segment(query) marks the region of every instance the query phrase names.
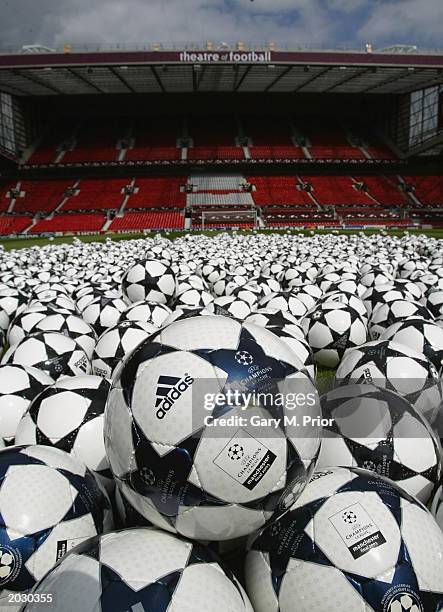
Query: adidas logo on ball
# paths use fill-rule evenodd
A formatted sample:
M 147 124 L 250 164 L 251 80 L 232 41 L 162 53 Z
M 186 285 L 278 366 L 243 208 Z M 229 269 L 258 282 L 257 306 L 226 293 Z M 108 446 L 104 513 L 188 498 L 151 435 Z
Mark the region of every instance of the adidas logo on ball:
M 195 380 L 189 374 L 185 373 L 184 377 L 180 378 L 169 376 L 159 376 L 157 384 L 156 395 L 156 401 L 155 405 L 157 418 L 163 419 L 168 412 L 182 395 L 192 384 Z

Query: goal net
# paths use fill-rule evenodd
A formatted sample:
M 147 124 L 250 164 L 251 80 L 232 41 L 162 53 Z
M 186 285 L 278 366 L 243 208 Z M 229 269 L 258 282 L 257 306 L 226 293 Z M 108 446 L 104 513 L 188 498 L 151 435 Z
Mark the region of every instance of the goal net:
M 223 210 L 213 211 L 204 210 L 201 214 L 201 223 L 202 229 L 228 228 L 233 229 L 240 228 L 245 226 L 254 228 L 258 227 L 257 211 L 253 209 L 246 209 L 248 210 L 221 211 Z

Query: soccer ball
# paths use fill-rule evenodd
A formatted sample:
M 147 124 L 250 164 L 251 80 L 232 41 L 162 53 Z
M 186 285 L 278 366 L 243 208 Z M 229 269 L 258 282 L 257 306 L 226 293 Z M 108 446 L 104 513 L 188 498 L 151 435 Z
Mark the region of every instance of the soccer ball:
M 443 329 L 435 323 L 418 317 L 416 318 L 409 318 L 394 324 L 387 328 L 380 336 L 380 340 L 388 340 L 408 346 L 419 353 L 423 353 L 434 365 L 439 372 L 442 368 L 443 364 Z
M 344 357 L 336 372 L 335 379 L 335 386 L 353 383 L 369 383 L 398 393 L 407 399 L 432 424 L 436 419 L 442 398 L 442 389 L 437 371 L 433 364 L 423 355 L 404 345 L 388 340 L 379 340 L 367 343 L 349 351 Z
M 387 303 L 396 300 L 407 300 L 412 301 L 420 299 L 420 292 L 418 298 L 415 296 L 404 287 L 398 287 L 393 280 L 391 283 L 380 285 L 376 285 L 367 289 L 362 295 L 361 298 L 370 316 L 374 308 L 383 303 Z
M 48 386 L 53 383 L 52 378 L 37 368 L 28 367 L 17 365 L 0 365 L 0 439 L 7 443 L 13 443 L 17 427 L 21 418 L 29 406 L 30 402 Z
M 266 296 L 259 301 L 259 307 L 262 308 L 277 310 L 288 312 L 299 320 L 307 313 L 307 306 L 295 295 L 289 292 L 282 292 L 278 294 L 270 294 Z
M 424 503 L 427 503 L 441 474 L 441 450 L 438 440 L 426 421 L 407 400 L 393 392 L 370 385 L 347 385 L 334 390 L 321 397 L 323 417 L 330 420 L 331 425 L 324 428 L 320 454 L 317 469 L 335 465 L 364 468 L 395 481 L 406 491 Z
M 132 304 L 121 314 L 118 322 L 120 323 L 124 321 L 133 321 L 151 324 L 158 328 L 162 326 L 166 318 L 171 314 L 172 310 L 164 304 L 159 304 L 155 302 L 140 301 Z
M 91 370 L 91 364 L 84 350 L 72 339 L 60 333 L 52 332 L 38 332 L 24 339 L 9 349 L 4 355 L 1 363 L 34 367 L 45 372 L 54 380 L 67 375 L 72 376 L 89 374 Z
M 62 293 L 49 294 L 51 295 L 40 293 L 38 299 L 31 299 L 28 304 L 29 307 L 35 304 L 43 304 L 58 310 L 65 310 L 69 311 L 74 314 L 76 312 L 76 308 L 75 304 L 70 297 Z
M 301 323 L 309 345 L 313 352 L 316 363 L 328 367 L 336 367 L 347 349 L 361 345 L 367 340 L 367 329 L 365 321 L 354 308 L 346 304 L 333 301 L 326 301 L 320 303 L 314 308 L 307 312 Z
M 149 611 L 174 610 L 186 612 L 253 612 L 251 605 L 243 589 L 231 570 L 221 565 L 217 556 L 208 548 L 196 543 L 188 542 L 156 529 L 146 527 L 115 532 L 91 540 L 78 547 L 68 555 L 39 583 L 33 593 L 35 598 L 41 593 L 51 593 L 55 601 L 51 606 L 53 612 L 64 612 L 68 610 L 77 610 L 83 612 Z M 41 606 L 29 602 L 24 608 L 24 612 L 32 612 Z
M 363 470 L 340 467 L 332 467 L 315 472 L 310 482 L 296 502 L 283 515 L 278 515 L 266 525 L 250 544 L 245 567 L 247 591 L 256 612 L 308 612 L 332 608 L 349 612 L 361 612 L 368 610 L 392 612 L 440 610 L 443 596 L 443 534 L 427 509 L 418 501 L 403 491 L 392 482 Z
M 92 368 L 93 374 L 107 378 L 111 378 L 116 368 L 126 355 L 136 348 L 141 342 L 157 331 L 156 327 L 149 323 L 145 323 L 127 320 L 105 331 L 100 337 L 93 353 L 92 360 Z
M 110 382 L 98 376 L 78 376 L 74 377 L 65 377 L 48 387 L 34 399 L 18 425 L 16 433 L 16 445 L 37 444 L 58 448 L 77 457 L 106 485 L 112 486 L 112 477 L 104 449 L 103 432 L 104 409 L 110 388 Z
M 319 301 L 319 303 L 326 301 L 330 301 L 337 302 L 348 305 L 359 313 L 360 316 L 365 322 L 367 325 L 368 315 L 367 310 L 363 302 L 360 298 L 356 296 L 351 293 L 340 291 L 333 291 L 323 295 Z
M 9 326 L 11 319 L 15 317 L 21 307 L 25 305 L 27 300 L 26 296 L 21 292 L 16 289 L 10 288 L 0 288 L 0 329 L 6 332 Z
M 5 601 L 9 593 L 28 591 L 74 546 L 92 537 L 110 530 L 113 526 L 110 502 L 104 490 L 98 484 L 94 477 L 81 462 L 58 449 L 41 446 L 15 447 L 0 450 L 0 512 L 2 519 L 0 530 L 0 602 Z
M 83 294 L 79 297 L 75 303 L 75 307 L 78 314 L 82 316 L 84 311 L 95 299 L 100 298 L 104 300 L 120 299 L 122 298 L 122 294 L 114 289 L 106 289 L 100 290 L 96 288 L 91 287 L 91 291 Z
M 174 296 L 176 288 L 176 283 L 174 274 L 171 268 L 166 264 L 158 260 L 146 259 L 137 262 L 127 270 L 122 279 L 122 291 L 125 298 L 131 303 L 143 300 L 165 304 L 170 303 Z
M 276 329 L 282 329 L 296 337 L 301 339 L 305 339 L 304 332 L 297 318 L 286 311 L 282 311 L 274 309 L 261 308 L 256 310 L 244 320 L 246 321 L 266 328 L 272 331 Z
M 116 372 L 108 401 L 105 419 L 105 443 L 111 468 L 122 493 L 140 514 L 159 527 L 201 540 L 225 540 L 246 535 L 264 523 L 284 489 L 296 480 L 301 490 L 314 466 L 319 446 L 319 403 L 315 387 L 295 354 L 271 332 L 253 325 L 218 316 L 202 316 L 177 321 L 159 331 L 136 348 Z M 282 418 L 295 412 L 310 421 L 302 436 L 293 421 L 287 422 Z M 236 445 L 243 447 L 244 454 L 240 460 L 233 460 L 229 454 Z M 219 395 L 224 400 L 223 421 L 217 421 Z M 270 414 L 281 414 L 282 420 L 272 427 L 268 421 Z M 288 407 L 287 399 L 293 401 L 298 392 L 300 401 Z M 247 419 L 238 421 L 247 404 Z M 168 496 L 161 494 L 166 480 L 168 484 Z
M 223 266 L 220 262 L 214 260 L 210 260 L 201 266 L 200 273 L 203 279 L 211 286 L 215 284 L 219 280 L 225 277 L 227 273 Z
M 369 329 L 372 340 L 375 340 L 389 327 L 395 323 L 412 317 L 416 318 L 419 317 L 431 321 L 433 320 L 433 316 L 427 308 L 420 304 L 409 300 L 395 300 L 390 302 L 381 304 L 374 308 L 369 321 Z
M 214 314 L 228 317 L 232 317 L 241 320 L 246 319 L 251 313 L 254 306 L 242 299 L 234 295 L 227 296 L 222 296 L 217 298 L 206 306 L 205 310 Z
M 49 315 L 39 321 L 32 329 L 32 333 L 45 332 L 54 332 L 61 333 L 75 340 L 80 347 L 84 350 L 90 360 L 95 346 L 97 342 L 97 337 L 95 332 L 91 325 L 79 317 L 71 314 L 58 313 Z
M 126 310 L 127 306 L 123 300 L 119 298 L 102 296 L 98 296 L 89 303 L 83 311 L 81 315 L 84 320 L 92 326 L 98 337 L 107 329 L 117 324 L 118 321 L 122 313 Z
M 374 268 L 362 275 L 360 279 L 360 284 L 366 287 L 372 287 L 378 285 L 383 285 L 388 283 L 392 281 L 392 277 L 386 270 Z
M 178 294 L 172 305 L 173 309 L 182 307 L 189 308 L 189 307 L 193 308 L 204 307 L 211 303 L 215 298 L 207 291 L 204 289 L 191 288 Z
M 322 297 L 323 293 L 321 289 L 317 285 L 311 284 L 308 284 L 291 288 L 291 293 L 295 296 L 305 305 L 307 310 L 311 309 L 317 304 L 318 300 Z
M 72 311 L 65 309 L 59 308 L 50 303 L 48 304 L 34 303 L 20 311 L 12 321 L 8 329 L 7 338 L 9 346 L 13 346 L 31 334 L 34 327 L 38 322 L 50 315 L 58 313 L 65 314 L 72 314 Z

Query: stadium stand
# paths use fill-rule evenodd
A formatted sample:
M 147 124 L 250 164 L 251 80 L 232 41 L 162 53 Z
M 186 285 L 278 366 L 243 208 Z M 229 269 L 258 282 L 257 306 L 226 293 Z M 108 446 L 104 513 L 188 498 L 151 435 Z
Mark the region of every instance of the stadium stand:
M 124 191 L 125 186 L 130 183 L 131 179 L 83 179 L 77 184 L 73 193 L 65 202 L 62 207 L 62 212 L 73 211 L 92 210 L 119 209 L 123 202 L 125 196 Z
M 108 229 L 111 231 L 135 230 L 152 229 L 183 229 L 184 225 L 184 218 L 182 213 L 178 212 L 127 212 L 123 217 L 114 219 Z
M 3 235 L 17 234 L 21 233 L 28 227 L 29 227 L 32 221 L 32 217 L 26 216 L 18 216 L 0 215 L 0 234 Z
M 66 150 L 61 160 L 64 163 L 69 163 L 95 161 L 113 161 L 117 159 L 118 151 L 116 146 L 118 138 L 122 136 L 124 122 L 117 118 L 112 120 L 102 120 L 98 122 L 94 120 L 89 120 L 83 121 L 73 134 L 72 148 Z
M 243 115 L 239 117 L 218 115 L 163 116 L 139 118 L 97 118 L 91 119 L 71 118 L 52 126 L 27 163 L 36 165 L 53 163 L 64 164 L 95 162 L 162 160 L 200 160 L 219 159 L 223 160 L 262 159 L 343 159 L 356 160 L 375 159 L 382 160 L 395 159 L 395 154 L 365 127 L 356 127 L 348 130 L 340 125 L 332 118 L 306 118 L 302 116 L 284 117 L 273 115 Z
M 269 116 L 261 117 L 243 117 L 241 121 L 246 135 L 249 141 L 249 151 L 252 158 L 304 158 L 304 153 L 302 148 L 295 145 L 291 138 L 291 127 L 288 119 Z
M 34 234 L 41 233 L 64 232 L 77 232 L 100 231 L 102 228 L 106 220 L 105 216 L 101 214 L 63 214 L 59 215 L 55 215 L 52 219 L 43 219 L 39 221 L 30 229 L 30 233 Z
M 443 176 L 406 176 L 404 177 L 406 184 L 412 186 L 412 192 L 423 206 L 443 206 Z
M 353 146 L 348 142 L 344 131 L 331 119 L 327 121 L 322 121 L 316 120 L 302 123 L 300 127 L 306 140 L 306 146 L 312 158 L 321 159 L 364 159 L 365 155 L 359 147 Z
M 179 190 L 184 187 L 187 178 L 181 177 L 171 177 L 136 178 L 134 185 L 134 191 L 130 194 L 126 205 L 126 209 L 153 208 L 184 208 L 186 201 L 186 195 L 184 191 Z
M 54 179 L 52 180 L 28 180 L 20 182 L 19 194 L 13 206 L 13 211 L 16 213 L 21 212 L 32 213 L 53 211 L 61 202 L 67 189 L 73 184 L 73 180 L 60 180 Z
M 181 158 L 181 149 L 178 145 L 179 138 L 182 136 L 182 127 L 181 120 L 177 117 L 162 118 L 154 118 L 138 119 L 135 123 L 132 138 L 129 139 L 125 159 L 135 161 L 152 160 L 156 159 L 161 160 L 175 160 Z
M 111 231 L 145 229 L 178 229 L 184 227 L 184 210 L 191 210 L 192 228 L 201 227 L 204 212 L 220 213 L 216 223 L 206 222 L 204 227 L 248 227 L 252 221 L 243 219 L 247 211 L 256 211 L 258 220 L 262 227 L 328 225 L 397 225 L 401 227 L 413 222 L 431 223 L 433 214 L 426 209 L 443 206 L 443 179 L 439 176 L 332 175 L 328 176 L 307 174 L 270 176 L 254 175 L 191 174 L 187 177 L 182 176 L 64 179 L 5 181 L 0 185 L 0 212 L 2 223 L 1 233 L 29 232 L 33 233 L 48 232 L 98 231 L 104 228 Z M 434 213 L 434 218 L 440 225 L 441 221 Z M 235 212 L 240 215 L 236 221 Z
M 189 160 L 202 159 L 240 159 L 244 158 L 244 152 L 240 145 L 236 144 L 237 132 L 233 117 L 212 116 L 210 117 L 192 117 L 188 122 L 188 131 L 191 145 L 188 149 L 187 156 Z

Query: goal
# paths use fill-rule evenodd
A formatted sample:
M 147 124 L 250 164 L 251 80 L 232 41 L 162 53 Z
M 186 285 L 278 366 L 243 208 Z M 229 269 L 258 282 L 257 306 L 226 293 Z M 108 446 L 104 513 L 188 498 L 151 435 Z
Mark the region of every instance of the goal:
M 254 228 L 258 227 L 258 222 L 257 211 L 253 209 L 241 210 L 235 210 L 225 211 L 221 210 L 215 211 L 210 211 L 206 210 L 201 212 L 201 223 L 202 229 L 207 229 L 226 228 L 235 229 L 243 227 L 249 227 Z

